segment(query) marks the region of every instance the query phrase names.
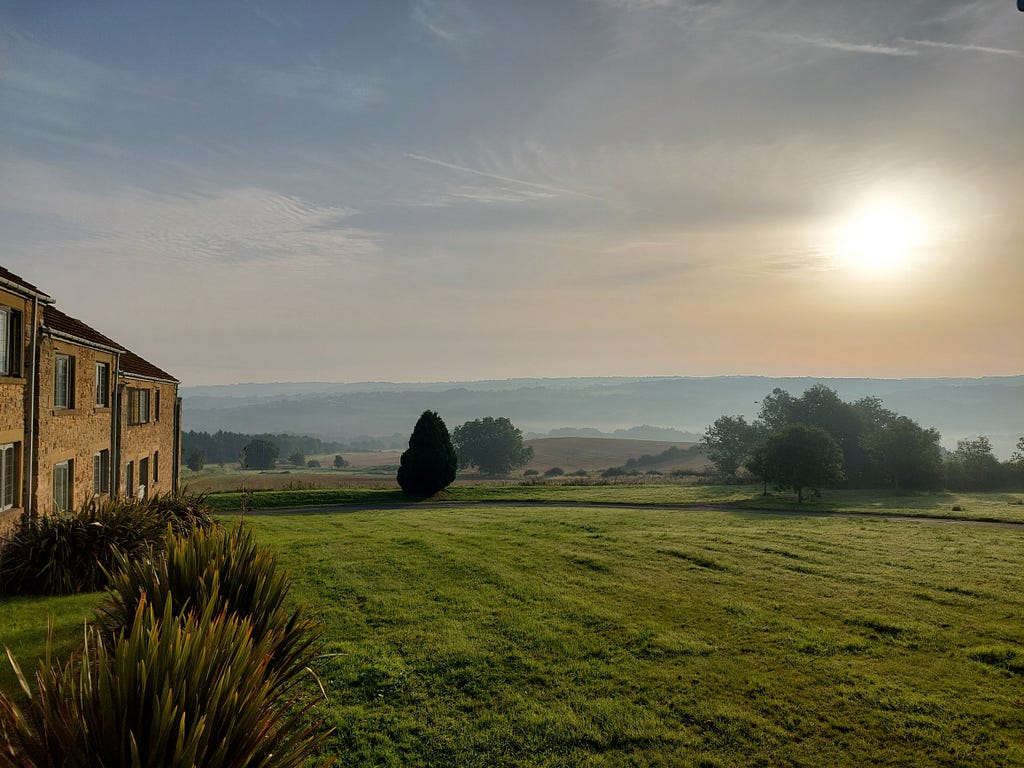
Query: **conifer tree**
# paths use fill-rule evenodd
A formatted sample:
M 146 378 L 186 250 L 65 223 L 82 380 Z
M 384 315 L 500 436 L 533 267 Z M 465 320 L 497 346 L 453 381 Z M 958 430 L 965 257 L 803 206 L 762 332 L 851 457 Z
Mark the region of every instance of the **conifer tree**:
M 410 495 L 421 496 L 430 496 L 445 488 L 455 479 L 457 467 L 457 458 L 445 423 L 437 413 L 432 411 L 425 411 L 419 418 L 409 439 L 409 448 L 402 454 L 397 480 L 403 491 Z

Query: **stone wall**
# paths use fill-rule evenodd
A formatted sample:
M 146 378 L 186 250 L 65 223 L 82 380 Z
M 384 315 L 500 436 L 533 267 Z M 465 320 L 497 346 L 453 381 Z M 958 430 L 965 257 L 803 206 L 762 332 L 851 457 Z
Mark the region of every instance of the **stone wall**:
M 37 473 L 37 483 L 34 507 L 41 515 L 53 512 L 53 472 L 55 464 L 72 460 L 71 507 L 77 507 L 95 495 L 93 455 L 107 449 L 112 461 L 115 454 L 112 444 L 112 410 L 109 404 L 105 407 L 96 405 L 96 363 L 108 363 L 112 378 L 116 367 L 114 354 L 43 335 L 39 348 L 39 377 Z M 73 407 L 65 409 L 55 407 L 55 362 L 57 354 L 67 354 L 74 358 L 74 388 Z
M 24 480 L 28 475 L 25 471 L 26 449 L 28 434 L 26 415 L 29 407 L 31 394 L 27 375 L 30 371 L 32 330 L 34 322 L 32 301 L 0 288 L 0 305 L 21 313 L 22 337 L 20 341 L 20 369 L 11 371 L 10 375 L 0 375 L 0 445 L 14 444 L 16 448 L 15 506 L 6 517 L 15 516 L 20 513 L 24 498 Z
M 136 492 L 140 483 L 140 469 L 143 458 L 148 460 L 148 494 L 173 491 L 173 473 L 176 443 L 175 405 L 177 396 L 177 384 L 157 382 L 127 376 L 122 379 L 119 393 L 121 420 L 121 442 L 118 470 L 118 493 L 125 494 L 127 464 L 132 463 Z M 150 389 L 150 422 L 143 424 L 129 425 L 128 392 L 130 388 Z M 160 414 L 156 413 L 156 392 L 160 393 Z

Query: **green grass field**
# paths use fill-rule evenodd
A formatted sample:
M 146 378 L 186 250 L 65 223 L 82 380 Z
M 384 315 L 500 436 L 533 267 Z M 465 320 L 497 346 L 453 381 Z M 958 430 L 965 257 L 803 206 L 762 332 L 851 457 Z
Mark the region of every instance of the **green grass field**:
M 295 579 L 294 593 L 326 623 L 326 655 L 316 669 L 330 697 L 320 711 L 337 730 L 330 743 L 342 766 L 845 766 L 1024 765 L 1024 530 L 1011 527 L 639 508 L 514 507 L 450 509 L 427 507 L 248 517 L 262 541 L 272 544 Z M 48 610 L 58 612 L 58 638 L 76 633 L 93 597 L 0 602 L 3 643 L 15 639 L 20 657 L 38 652 Z
M 425 502 L 417 502 L 396 489 L 351 488 L 254 491 L 248 499 L 251 509 L 278 509 L 346 505 L 368 505 L 494 502 L 564 503 L 638 505 L 722 505 L 738 508 L 820 513 L 843 512 L 866 514 L 933 517 L 951 519 L 1024 523 L 1024 493 L 905 492 L 866 490 L 824 490 L 820 498 L 810 498 L 798 506 L 792 492 L 773 492 L 763 496 L 759 486 L 745 485 L 728 486 L 684 483 L 643 483 L 624 481 L 605 484 L 584 484 L 554 481 L 526 484 L 511 482 L 498 484 L 452 486 Z M 219 512 L 238 511 L 242 494 L 228 492 L 210 495 L 209 502 Z

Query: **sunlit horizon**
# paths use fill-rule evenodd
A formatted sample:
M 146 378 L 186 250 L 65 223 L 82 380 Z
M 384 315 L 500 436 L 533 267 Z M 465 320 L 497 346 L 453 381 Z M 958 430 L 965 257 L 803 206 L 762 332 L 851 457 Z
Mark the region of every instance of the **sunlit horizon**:
M 451 0 L 293 7 L 274 3 L 141 5 L 114 0 L 92 4 L 86 15 L 31 2 L 0 10 L 2 41 L 0 183 L 1 264 L 54 296 L 63 310 L 148 355 L 188 385 L 258 381 L 446 381 L 533 377 L 775 375 L 833 377 L 969 377 L 1024 374 L 1023 311 L 1024 99 L 1015 97 L 1024 78 L 1024 15 L 1000 0 L 899 4 L 567 0 L 557 4 L 468 3 Z

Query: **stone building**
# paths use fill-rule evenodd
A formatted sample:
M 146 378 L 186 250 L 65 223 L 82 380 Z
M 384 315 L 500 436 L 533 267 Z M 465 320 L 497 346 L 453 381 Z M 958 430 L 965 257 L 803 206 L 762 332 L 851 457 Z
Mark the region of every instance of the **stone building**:
M 142 496 L 176 489 L 179 476 L 180 404 L 177 379 L 81 321 L 58 310 L 50 296 L 0 266 L 0 469 L 0 515 L 24 511 L 35 515 L 73 508 L 92 498 L 110 495 Z

